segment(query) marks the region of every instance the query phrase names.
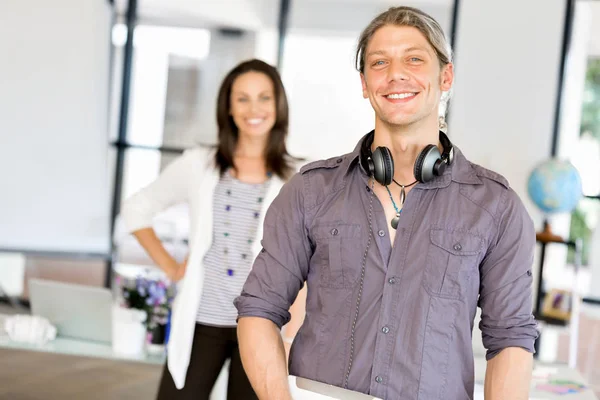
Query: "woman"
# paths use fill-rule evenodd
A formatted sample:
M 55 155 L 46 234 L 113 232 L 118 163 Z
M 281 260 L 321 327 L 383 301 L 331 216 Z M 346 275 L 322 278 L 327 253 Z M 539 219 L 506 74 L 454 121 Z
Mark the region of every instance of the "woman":
M 182 280 L 173 308 L 170 340 L 168 346 L 168 357 L 159 388 L 158 399 L 207 399 L 226 359 L 230 358 L 228 399 L 251 399 L 256 397 L 242 367 L 237 343 L 236 326 L 237 311 L 232 302 L 239 294 L 260 248 L 263 221 L 266 210 L 284 183 L 298 167 L 287 151 L 285 142 L 288 128 L 288 106 L 285 92 L 279 75 L 275 68 L 259 60 L 250 60 L 235 67 L 225 78 L 220 89 L 217 106 L 218 144 L 216 148 L 195 148 L 187 151 L 164 170 L 157 180 L 127 200 L 122 211 L 125 224 L 159 267 L 174 281 Z M 189 259 L 181 265 L 166 251 L 151 226 L 153 217 L 162 210 L 179 202 L 189 202 L 191 219 Z M 303 309 L 296 304 L 293 309 Z

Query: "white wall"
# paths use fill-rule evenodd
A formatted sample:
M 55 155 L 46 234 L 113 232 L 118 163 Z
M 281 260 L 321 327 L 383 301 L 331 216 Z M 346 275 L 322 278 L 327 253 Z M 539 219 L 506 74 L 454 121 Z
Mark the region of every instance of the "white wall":
M 526 185 L 529 173 L 537 164 L 550 156 L 552 134 L 565 8 L 565 0 L 506 0 L 502 2 L 483 2 L 476 0 L 462 0 L 460 5 L 456 47 L 454 96 L 450 105 L 449 134 L 454 141 L 472 161 L 503 174 L 524 202 L 539 228 L 543 217 L 528 197 Z M 543 14 L 544 24 L 536 23 Z
M 500 2 L 484 2 L 477 0 L 461 0 L 460 5 L 455 49 L 455 81 L 453 98 L 450 105 L 449 126 L 449 136 L 470 160 L 504 175 L 523 202 L 534 219 L 537 229 L 541 228 L 542 216 L 528 197 L 526 184 L 529 174 L 536 165 L 550 156 L 561 47 L 565 8 L 565 0 L 507 0 Z M 475 331 L 473 335 L 474 348 L 481 350 L 481 335 Z M 536 282 L 538 272 L 536 267 L 533 274 Z M 539 266 L 539 260 L 535 257 L 534 266 Z M 544 24 L 536 22 L 543 17 Z
M 26 2 L 15 0 L 3 0 L 0 15 L 0 89 L 0 247 L 45 250 L 107 253 L 110 207 L 110 198 L 107 183 L 107 117 L 109 62 L 110 16 L 108 2 L 67 0 Z
M 580 3 L 585 3 L 589 10 L 592 19 L 595 23 L 592 24 L 589 45 L 589 53 L 591 57 L 600 57 L 600 2 L 593 0 L 579 0 Z

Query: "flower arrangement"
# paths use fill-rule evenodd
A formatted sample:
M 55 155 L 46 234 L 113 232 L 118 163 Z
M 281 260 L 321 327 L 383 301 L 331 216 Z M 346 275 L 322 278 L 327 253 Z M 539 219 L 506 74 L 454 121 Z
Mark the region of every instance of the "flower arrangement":
M 135 279 L 123 279 L 118 276 L 116 284 L 120 289 L 121 298 L 120 302 L 122 307 L 127 308 L 132 308 L 146 311 L 147 317 L 145 323 L 148 331 L 151 331 L 160 325 L 166 325 L 174 295 L 172 288 L 164 280 L 148 279 L 139 276 Z

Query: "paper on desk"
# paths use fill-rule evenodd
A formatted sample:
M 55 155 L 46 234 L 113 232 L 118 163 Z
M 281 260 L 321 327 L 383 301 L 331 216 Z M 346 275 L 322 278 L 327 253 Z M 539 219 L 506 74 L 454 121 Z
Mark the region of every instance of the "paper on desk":
M 475 383 L 474 390 L 474 395 L 473 400 L 484 400 L 484 388 L 483 384 L 479 383 Z M 536 397 L 530 397 L 529 400 L 544 400 L 544 399 Z
M 303 378 L 299 378 L 289 375 L 288 380 L 290 387 L 291 395 L 294 400 L 338 400 L 342 399 L 347 400 L 382 400 L 373 396 L 348 390 Z

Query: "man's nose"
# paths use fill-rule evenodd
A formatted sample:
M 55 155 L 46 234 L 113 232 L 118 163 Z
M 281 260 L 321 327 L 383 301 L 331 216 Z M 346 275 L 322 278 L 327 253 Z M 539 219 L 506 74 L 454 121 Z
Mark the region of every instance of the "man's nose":
M 389 81 L 405 81 L 410 79 L 410 75 L 407 72 L 405 66 L 402 62 L 398 61 L 392 61 L 388 70 L 389 72 Z

